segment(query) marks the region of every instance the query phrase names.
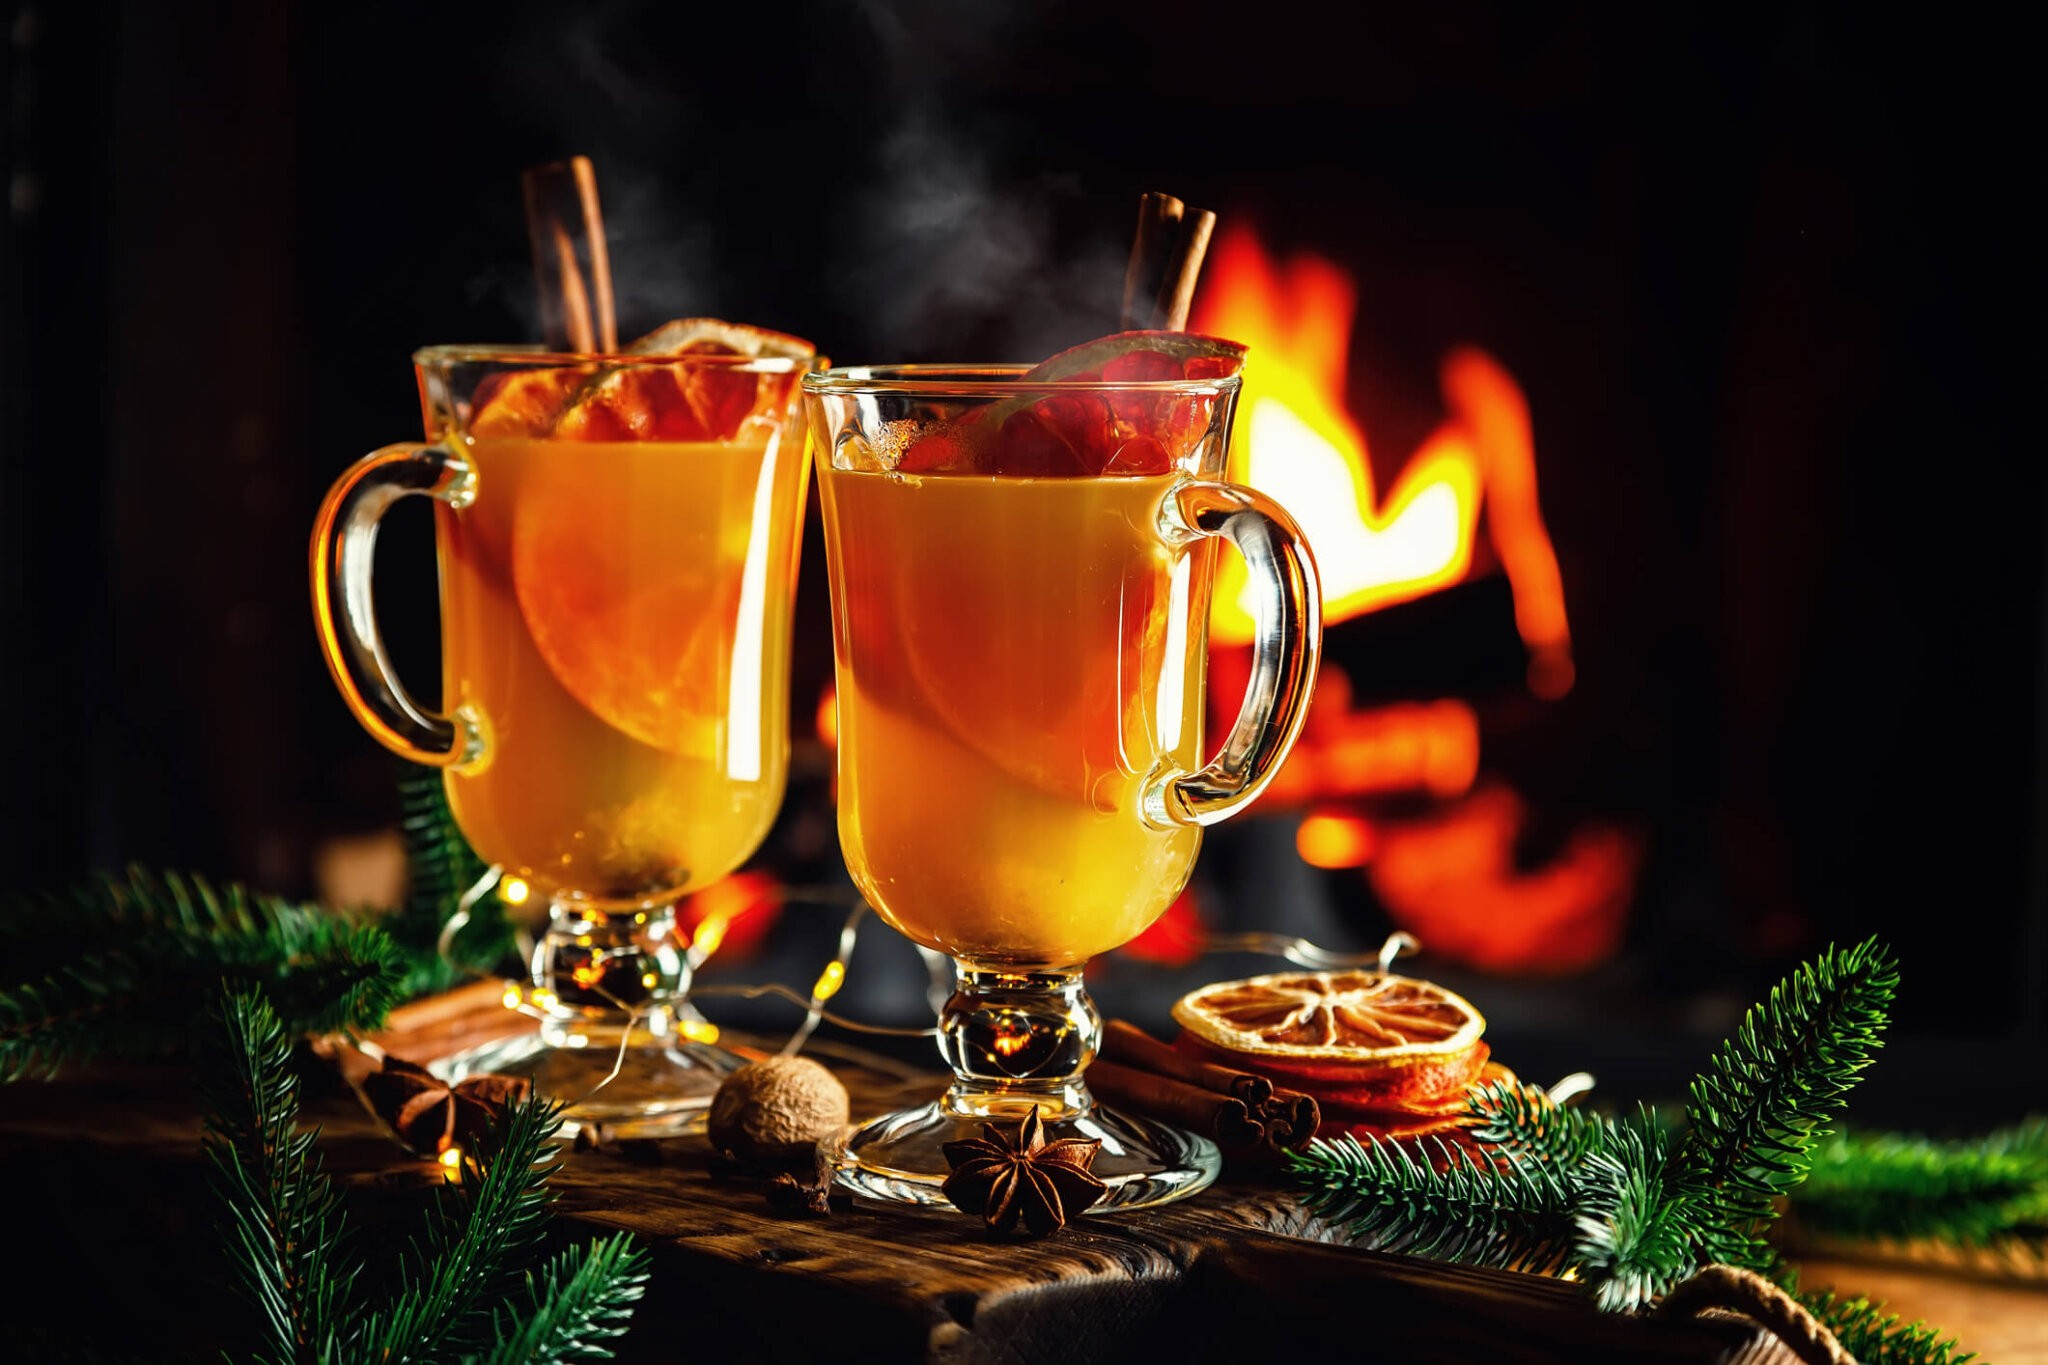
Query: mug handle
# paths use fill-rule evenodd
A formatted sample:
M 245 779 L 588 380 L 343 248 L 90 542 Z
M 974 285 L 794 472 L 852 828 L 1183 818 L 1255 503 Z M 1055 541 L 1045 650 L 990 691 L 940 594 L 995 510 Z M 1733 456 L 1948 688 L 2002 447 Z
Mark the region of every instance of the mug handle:
M 1228 539 L 1244 558 L 1257 588 L 1253 665 L 1240 713 L 1215 758 L 1195 774 L 1164 775 L 1148 787 L 1144 799 L 1144 816 L 1156 826 L 1214 824 L 1235 814 L 1259 795 L 1291 749 L 1306 717 L 1321 650 L 1321 592 L 1313 555 L 1292 517 L 1276 502 L 1252 488 L 1197 479 L 1180 485 L 1161 503 L 1161 527 L 1170 543 L 1183 544 L 1202 536 Z
M 372 572 L 376 539 L 382 515 L 403 496 L 425 495 L 459 509 L 474 501 L 475 483 L 470 465 L 442 445 L 409 442 L 385 446 L 353 464 L 329 490 L 317 517 L 309 551 L 313 606 L 323 656 L 346 704 L 365 729 L 387 749 L 415 763 L 446 768 L 470 764 L 483 757 L 485 744 L 479 719 L 463 707 L 447 717 L 427 711 L 415 701 L 396 677 L 375 620 L 372 601 Z

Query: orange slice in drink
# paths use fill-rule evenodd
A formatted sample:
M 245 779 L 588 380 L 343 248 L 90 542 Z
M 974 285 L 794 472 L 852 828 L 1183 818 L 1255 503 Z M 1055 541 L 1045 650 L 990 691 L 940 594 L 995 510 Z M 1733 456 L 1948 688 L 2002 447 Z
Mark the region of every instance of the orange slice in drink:
M 678 452 L 647 450 L 648 458 L 666 457 L 664 470 L 641 477 L 607 477 L 571 449 L 544 450 L 529 475 L 513 525 L 512 582 L 529 634 L 556 678 L 573 697 L 608 724 L 659 750 L 708 762 L 716 759 L 743 560 L 719 555 L 714 548 L 679 545 L 675 519 L 660 513 L 693 489 L 691 463 Z
M 811 343 L 784 333 L 708 318 L 675 319 L 627 346 L 630 355 L 697 357 L 677 365 L 620 365 L 599 378 L 563 412 L 554 430 L 569 439 L 600 441 L 663 440 L 730 440 L 757 411 L 771 411 L 786 403 L 793 390 L 795 375 L 759 374 L 737 366 L 718 364 L 715 357 L 812 359 L 817 351 Z
M 1433 982 L 1385 973 L 1362 971 L 1284 973 L 1213 984 L 1185 995 L 1172 1011 L 1183 1032 L 1176 1045 L 1189 1052 L 1268 1075 L 1276 1084 L 1314 1094 L 1320 1102 L 1356 1108 L 1406 1107 L 1409 1102 L 1459 1092 L 1479 1075 L 1487 1059 L 1483 1018 L 1469 1002 Z
M 721 487 L 752 489 L 758 477 L 759 448 L 741 432 L 756 412 L 780 413 L 795 385 L 796 375 L 759 375 L 727 365 L 695 363 L 669 365 L 617 365 L 583 384 L 553 424 L 554 441 L 535 444 L 520 492 L 511 553 L 513 585 L 531 638 L 565 690 L 607 723 L 657 749 L 706 761 L 716 759 L 747 545 L 747 528 L 718 503 Z M 797 337 L 713 319 L 680 319 L 632 343 L 630 352 L 653 355 L 810 357 L 816 349 Z M 592 449 L 584 443 L 614 443 L 616 450 Z M 724 463 L 752 459 L 752 469 Z
M 930 427 L 909 444 L 895 467 L 903 473 L 962 472 L 1028 477 L 1166 474 L 1182 460 L 1209 425 L 1214 399 L 1201 394 L 1078 391 L 1004 400 Z M 1241 343 L 1190 333 L 1135 331 L 1109 335 L 1059 353 L 1027 372 L 1018 382 L 1145 382 L 1219 378 L 1239 373 L 1247 348 Z
M 590 376 L 587 370 L 571 368 L 496 370 L 479 383 L 472 397 L 472 414 L 468 429 L 471 436 L 488 438 L 547 435 L 554 427 L 559 414 Z

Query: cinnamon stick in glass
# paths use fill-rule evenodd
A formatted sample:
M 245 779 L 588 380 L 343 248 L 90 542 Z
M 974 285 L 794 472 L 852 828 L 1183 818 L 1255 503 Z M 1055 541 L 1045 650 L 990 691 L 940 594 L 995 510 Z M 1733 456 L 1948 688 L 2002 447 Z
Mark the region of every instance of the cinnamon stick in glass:
M 1215 222 L 1214 212 L 1189 208 L 1177 197 L 1150 191 L 1141 197 L 1138 224 L 1127 269 L 1121 317 L 1121 330 L 1184 330 L 1196 285 Z
M 533 256 L 544 343 L 553 350 L 587 353 L 616 351 L 617 335 L 609 257 L 592 164 L 587 157 L 577 156 L 564 161 L 533 166 L 522 172 L 522 189 Z

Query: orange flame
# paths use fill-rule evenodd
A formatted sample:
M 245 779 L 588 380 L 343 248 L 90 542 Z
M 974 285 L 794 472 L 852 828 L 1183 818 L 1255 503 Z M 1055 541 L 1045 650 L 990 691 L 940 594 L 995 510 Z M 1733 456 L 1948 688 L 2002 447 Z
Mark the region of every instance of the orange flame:
M 1507 372 L 1477 348 L 1460 348 L 1445 359 L 1440 377 L 1449 417 L 1409 460 L 1384 499 L 1376 491 L 1364 435 L 1345 409 L 1348 345 L 1357 303 L 1353 278 L 1329 261 L 1308 253 L 1277 265 L 1248 228 L 1232 227 L 1220 239 L 1193 328 L 1249 345 L 1230 464 L 1232 477 L 1271 494 L 1296 516 L 1315 552 L 1323 583 L 1325 622 L 1332 623 L 1443 588 L 1464 578 L 1471 565 L 1483 502 L 1490 541 L 1511 582 L 1519 631 L 1531 653 L 1530 684 L 1541 696 L 1559 696 L 1571 686 L 1569 635 L 1555 554 L 1537 508 L 1533 444 L 1526 401 Z M 1223 561 L 1210 628 L 1217 644 L 1244 644 L 1254 637 L 1251 588 L 1241 564 Z
M 1514 848 L 1527 820 L 1526 803 L 1510 789 L 1489 783 L 1429 816 L 1383 827 L 1367 878 L 1396 926 L 1415 932 L 1434 953 L 1484 969 L 1563 973 L 1582 969 L 1609 957 L 1619 944 L 1644 850 L 1638 834 L 1598 821 L 1578 826 L 1550 862 L 1529 869 L 1517 866 Z

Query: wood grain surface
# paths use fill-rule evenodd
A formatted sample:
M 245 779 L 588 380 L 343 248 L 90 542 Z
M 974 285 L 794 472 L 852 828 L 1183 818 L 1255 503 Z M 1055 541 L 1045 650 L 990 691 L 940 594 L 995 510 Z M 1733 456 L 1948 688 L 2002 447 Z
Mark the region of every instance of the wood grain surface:
M 1042 1241 L 995 1238 L 964 1215 L 861 1204 L 825 1219 L 781 1212 L 768 1201 L 768 1178 L 742 1172 L 697 1137 L 583 1146 L 568 1152 L 555 1182 L 562 1240 L 625 1228 L 647 1239 L 656 1276 L 620 1354 L 630 1361 L 739 1358 L 779 1362 L 842 1358 L 958 1362 L 1268 1358 L 1310 1351 L 1349 1361 L 1763 1361 L 1790 1358 L 1741 1324 L 1666 1322 L 1598 1314 L 1571 1285 L 1540 1277 L 1470 1269 L 1333 1245 L 1293 1199 L 1272 1183 L 1241 1174 L 1166 1208 L 1083 1218 Z M 108 1348 L 208 1349 L 207 1315 L 233 1311 L 205 1189 L 198 1120 L 184 1072 L 168 1067 L 102 1068 L 0 1091 L 0 1155 L 21 1221 L 45 1255 L 3 1278 L 16 1320 L 89 1325 Z M 392 1264 L 440 1179 L 436 1167 L 406 1157 L 331 1070 L 308 1075 L 307 1118 L 320 1124 L 326 1165 L 344 1184 L 373 1267 Z M 491 986 L 407 1008 L 380 1042 L 418 1062 L 514 1026 Z M 935 1093 L 940 1081 L 826 1039 L 813 1052 L 847 1082 L 856 1120 Z

